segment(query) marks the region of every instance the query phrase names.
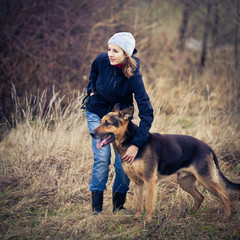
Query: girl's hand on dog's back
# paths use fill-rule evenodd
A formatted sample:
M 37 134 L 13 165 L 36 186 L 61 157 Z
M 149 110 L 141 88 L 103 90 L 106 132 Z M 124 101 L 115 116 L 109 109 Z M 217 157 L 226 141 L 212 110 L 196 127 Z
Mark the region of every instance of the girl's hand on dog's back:
M 125 161 L 127 163 L 132 164 L 138 152 L 138 147 L 133 145 L 129 146 L 131 147 L 128 147 L 127 151 L 122 155 L 121 156 L 122 161 Z

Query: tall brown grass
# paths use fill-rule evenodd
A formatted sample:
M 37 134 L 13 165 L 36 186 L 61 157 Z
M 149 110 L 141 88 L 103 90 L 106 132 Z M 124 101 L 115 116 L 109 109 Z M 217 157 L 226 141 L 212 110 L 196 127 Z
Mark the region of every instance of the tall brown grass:
M 232 216 L 224 221 L 222 217 L 222 203 L 199 185 L 201 191 L 206 197 L 199 212 L 194 213 L 190 210 L 193 202 L 191 197 L 180 189 L 174 176 L 160 183 L 157 199 L 155 206 L 154 221 L 150 224 L 145 224 L 144 217 L 135 220 L 132 209 L 132 184 L 127 198 L 126 207 L 130 214 L 122 213 L 112 214 L 111 189 L 114 176 L 113 161 L 110 167 L 109 181 L 104 196 L 104 210 L 102 215 L 92 217 L 91 210 L 91 197 L 88 185 L 90 180 L 93 161 L 90 138 L 84 113 L 80 108 L 84 92 L 75 92 L 72 98 L 62 97 L 61 92 L 53 92 L 53 96 L 49 102 L 45 91 L 33 97 L 30 93 L 19 99 L 17 92 L 13 91 L 15 110 L 13 117 L 15 125 L 10 132 L 0 143 L 0 239 L 7 239 L 239 239 L 240 203 L 238 194 L 232 204 Z M 167 29 L 157 28 L 158 34 L 151 34 L 152 51 L 156 51 L 153 58 L 146 62 L 146 50 L 149 45 L 148 39 L 143 38 L 139 45 L 142 50 L 144 81 L 154 109 L 154 120 L 151 131 L 163 133 L 172 133 L 192 135 L 210 144 L 218 156 L 221 170 L 231 181 L 240 182 L 240 150 L 239 75 L 234 74 L 230 55 L 232 51 L 227 48 L 216 53 L 216 61 L 208 64 L 204 70 L 198 68 L 198 53 L 189 51 L 179 52 L 172 46 L 176 46 L 176 31 L 171 28 Z M 136 34 L 142 35 L 144 30 L 137 28 Z M 137 110 L 133 121 L 138 122 Z M 150 30 L 156 29 L 149 26 Z M 159 34 L 163 37 L 159 40 Z
M 0 144 L 1 184 L 1 237 L 7 239 L 29 239 L 33 238 L 66 239 L 144 239 L 158 237 L 163 239 L 176 238 L 199 238 L 210 236 L 214 239 L 216 229 L 220 231 L 226 231 L 225 236 L 239 237 L 237 227 L 240 217 L 240 201 L 235 201 L 232 207 L 233 213 L 229 221 L 221 219 L 222 204 L 213 196 L 201 188 L 206 198 L 199 213 L 192 213 L 190 209 L 192 202 L 191 197 L 180 189 L 173 177 L 159 184 L 159 193 L 156 204 L 155 217 L 152 225 L 144 225 L 144 219 L 134 219 L 132 210 L 132 188 L 128 194 L 126 206 L 130 211 L 129 215 L 119 213 L 113 215 L 111 211 L 111 187 L 114 176 L 114 167 L 110 165 L 110 174 L 104 201 L 104 213 L 100 216 L 95 217 L 91 215 L 91 209 L 90 192 L 88 188 L 93 160 L 90 139 L 83 110 L 80 109 L 83 93 L 76 93 L 72 99 L 66 100 L 68 103 L 63 109 L 62 104 L 63 98 L 59 92 L 54 92 L 51 101 L 47 104 L 45 91 L 37 96 L 26 95 L 21 100 L 14 91 L 13 96 L 15 104 L 15 112 L 14 117 L 16 125 L 9 134 Z M 210 144 L 219 157 L 221 169 L 227 177 L 234 181 L 239 182 L 240 159 L 239 148 L 240 144 L 239 125 L 239 113 L 236 108 L 238 104 L 228 102 L 235 101 L 236 91 L 231 84 L 225 88 L 224 77 L 214 76 L 210 70 L 203 75 L 199 75 L 201 83 L 190 84 L 191 74 L 187 80 L 181 78 L 176 82 L 171 81 L 166 77 L 159 78 L 154 84 L 146 84 L 155 113 L 155 117 L 151 131 L 157 131 L 161 133 L 175 133 L 192 135 Z M 219 83 L 215 87 L 207 84 L 207 78 L 211 78 L 211 85 L 215 80 Z M 138 122 L 136 113 L 134 122 Z

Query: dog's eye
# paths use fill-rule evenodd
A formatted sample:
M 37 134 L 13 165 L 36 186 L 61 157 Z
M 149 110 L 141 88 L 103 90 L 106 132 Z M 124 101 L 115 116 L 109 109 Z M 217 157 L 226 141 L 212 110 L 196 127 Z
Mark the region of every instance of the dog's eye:
M 110 123 L 106 120 L 104 124 L 106 127 L 110 125 Z

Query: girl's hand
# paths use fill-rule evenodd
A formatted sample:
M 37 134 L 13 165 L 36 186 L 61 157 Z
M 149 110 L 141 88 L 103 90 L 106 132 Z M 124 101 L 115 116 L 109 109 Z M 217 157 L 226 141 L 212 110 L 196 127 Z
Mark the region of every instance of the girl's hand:
M 122 161 L 125 161 L 127 163 L 132 164 L 138 152 L 138 147 L 137 147 L 133 145 L 129 146 L 131 147 L 128 147 L 127 151 L 122 155 L 121 156 Z

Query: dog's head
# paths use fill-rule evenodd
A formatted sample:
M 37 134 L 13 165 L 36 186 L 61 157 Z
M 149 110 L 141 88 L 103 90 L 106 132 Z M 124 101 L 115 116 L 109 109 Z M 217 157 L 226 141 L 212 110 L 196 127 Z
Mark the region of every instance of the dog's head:
M 100 140 L 97 145 L 98 150 L 99 149 L 115 141 L 116 141 L 120 142 L 123 138 L 130 118 L 132 117 L 133 113 L 133 107 L 130 107 L 120 111 L 120 104 L 116 104 L 111 112 L 104 116 L 101 120 L 101 122 L 99 126 L 90 133 L 92 137 L 96 139 L 100 139 Z

